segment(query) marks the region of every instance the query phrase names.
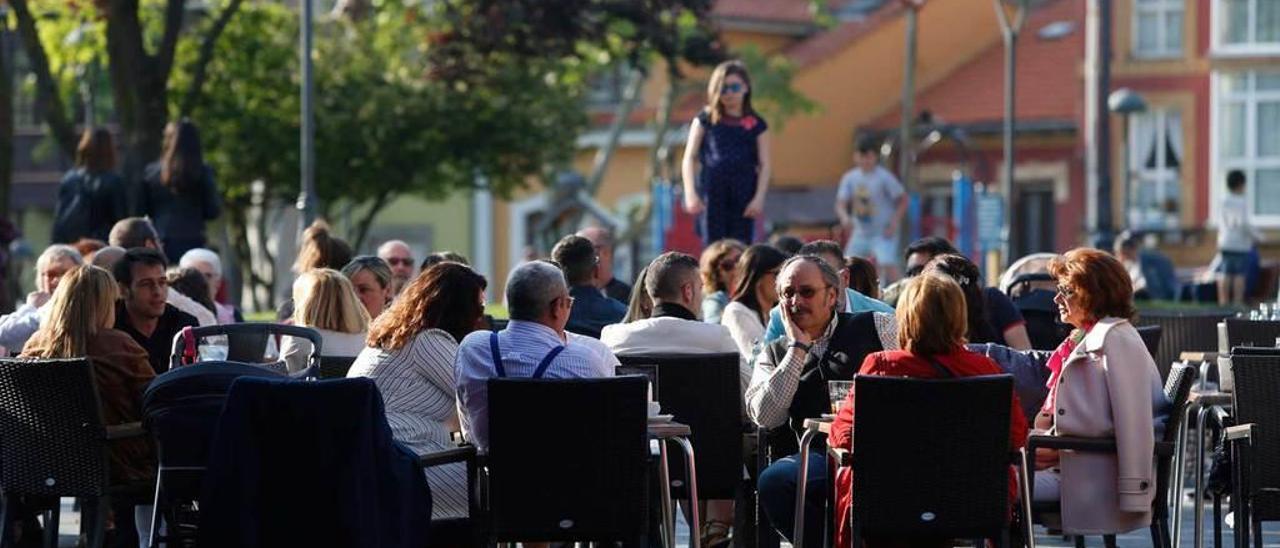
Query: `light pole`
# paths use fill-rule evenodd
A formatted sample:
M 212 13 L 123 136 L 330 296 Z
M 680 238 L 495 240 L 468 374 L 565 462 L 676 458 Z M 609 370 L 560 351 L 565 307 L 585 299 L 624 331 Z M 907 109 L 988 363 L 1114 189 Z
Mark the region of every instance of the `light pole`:
M 914 106 L 915 71 L 917 53 L 918 13 L 926 0 L 899 0 L 906 8 L 906 23 L 904 57 L 904 74 L 900 125 L 899 176 L 908 193 L 915 191 L 910 171 L 914 160 L 912 123 L 915 117 Z
M 1000 187 L 1003 200 L 1003 211 L 1004 225 L 1001 237 L 1002 243 L 1001 256 L 1002 264 L 1007 267 L 1011 263 L 1012 247 L 1011 242 L 1013 211 L 1013 191 L 1015 158 L 1014 141 L 1016 116 L 1015 112 L 1016 92 L 1016 46 L 1018 37 L 1027 17 L 1030 0 L 992 0 L 1000 23 L 1005 50 L 1003 146 L 1003 174 Z M 1012 20 L 1004 5 L 1011 4 L 1015 7 Z
M 316 219 L 317 201 L 314 177 L 314 130 L 313 107 L 313 65 L 312 61 L 313 37 L 314 0 L 302 0 L 302 21 L 300 26 L 301 96 L 301 142 L 300 159 L 301 189 L 297 206 L 300 211 L 300 233 Z
M 1147 105 L 1144 99 L 1137 93 L 1127 88 L 1121 88 L 1111 93 L 1108 98 L 1108 109 L 1111 113 L 1121 115 L 1123 122 L 1123 148 L 1124 152 L 1122 156 L 1123 168 L 1122 189 L 1123 193 L 1122 202 L 1122 217 L 1126 229 L 1129 223 L 1131 183 L 1132 166 L 1131 165 L 1129 137 L 1132 114 L 1147 111 Z

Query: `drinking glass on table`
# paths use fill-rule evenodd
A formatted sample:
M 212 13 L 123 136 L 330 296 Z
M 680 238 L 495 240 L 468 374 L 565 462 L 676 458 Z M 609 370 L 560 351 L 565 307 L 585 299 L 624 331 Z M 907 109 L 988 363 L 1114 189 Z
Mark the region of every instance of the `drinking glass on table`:
M 837 413 L 845 401 L 849 392 L 853 386 L 853 381 L 828 381 L 828 390 L 831 406 L 832 413 Z

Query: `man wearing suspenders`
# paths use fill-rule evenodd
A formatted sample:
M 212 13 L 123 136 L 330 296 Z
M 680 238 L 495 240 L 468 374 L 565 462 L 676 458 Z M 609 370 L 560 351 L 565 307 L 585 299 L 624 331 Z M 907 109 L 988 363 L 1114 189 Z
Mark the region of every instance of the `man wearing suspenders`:
M 506 300 L 511 322 L 502 332 L 476 331 L 465 337 L 459 346 L 455 363 L 456 380 L 462 430 L 468 439 L 481 451 L 487 451 L 488 404 L 487 381 L 492 378 L 594 378 L 612 376 L 619 360 L 598 340 L 564 331 L 573 304 L 563 272 L 554 265 L 544 261 L 532 261 L 521 265 L 512 271 L 506 283 Z

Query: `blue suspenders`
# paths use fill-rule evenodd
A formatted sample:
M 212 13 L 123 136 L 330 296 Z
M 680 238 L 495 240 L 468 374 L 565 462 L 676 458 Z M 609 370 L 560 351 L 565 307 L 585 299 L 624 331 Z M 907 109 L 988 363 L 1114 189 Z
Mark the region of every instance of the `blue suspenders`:
M 502 362 L 497 332 L 492 332 L 490 339 L 491 354 L 498 377 L 502 379 L 506 377 L 505 369 Z M 531 378 L 536 379 L 540 379 L 554 359 L 566 348 L 562 345 L 551 350 L 541 361 L 534 372 Z

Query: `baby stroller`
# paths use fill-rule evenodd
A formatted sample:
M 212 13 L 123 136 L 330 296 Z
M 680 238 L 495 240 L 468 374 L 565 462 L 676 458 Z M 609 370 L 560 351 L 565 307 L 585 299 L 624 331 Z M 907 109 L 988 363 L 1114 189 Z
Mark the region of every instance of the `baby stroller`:
M 1054 301 L 1056 290 L 1044 289 L 1045 284 L 1052 286 L 1054 279 L 1047 273 L 1024 273 L 1012 277 L 1002 289 L 1010 298 L 1023 316 L 1032 348 L 1038 350 L 1054 350 L 1070 334 L 1071 326 L 1060 322 L 1057 306 Z
M 276 324 L 236 324 L 188 329 L 175 337 L 172 368 L 154 379 L 143 394 L 143 421 L 156 443 L 158 466 L 151 530 L 151 546 L 159 546 L 162 542 L 181 546 L 181 539 L 194 539 L 203 477 L 215 429 L 232 382 L 240 377 L 281 378 L 287 376 L 283 368 L 273 364 L 247 363 L 236 361 L 199 361 L 201 342 L 219 337 L 227 338 L 230 348 L 240 344 L 239 356 L 262 362 L 260 353 L 256 358 L 245 353 L 248 346 L 265 348 L 267 337 L 282 334 L 309 339 L 317 350 L 313 353 L 308 371 L 319 371 L 321 337 L 318 332 L 307 328 Z M 168 529 L 163 538 L 158 534 L 162 517 Z

